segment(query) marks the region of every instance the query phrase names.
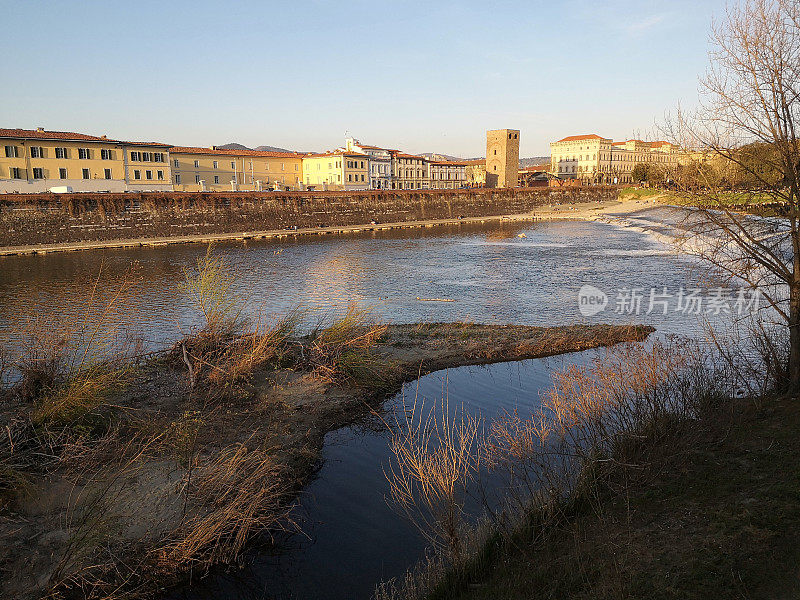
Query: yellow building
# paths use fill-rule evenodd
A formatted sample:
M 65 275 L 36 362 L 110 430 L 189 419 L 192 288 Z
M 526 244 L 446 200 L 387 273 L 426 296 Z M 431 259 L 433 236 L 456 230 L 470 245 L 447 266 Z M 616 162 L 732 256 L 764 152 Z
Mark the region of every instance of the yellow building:
M 72 132 L 54 132 L 39 128 L 35 130 L 13 129 L 0 129 L 0 193 L 28 193 L 45 192 L 51 189 L 63 191 L 98 191 L 119 192 L 135 190 L 142 191 L 167 191 L 172 189 L 168 145 L 156 143 L 127 142 Z
M 485 159 L 480 159 L 478 160 L 466 161 L 465 176 L 466 184 L 471 187 L 484 187 L 486 183 L 486 163 Z
M 370 188 L 370 165 L 369 156 L 363 153 L 337 150 L 331 152 L 316 154 L 310 154 L 303 157 L 303 177 L 305 187 L 309 189 L 324 190 L 361 190 Z
M 302 180 L 303 157 L 297 153 L 193 147 L 171 147 L 170 152 L 173 186 L 175 191 L 256 191 L 272 189 L 298 189 Z
M 636 164 L 655 164 L 663 168 L 665 174 L 674 170 L 683 159 L 684 154 L 677 146 L 665 141 L 646 142 L 641 140 L 630 140 L 619 142 L 593 134 L 569 136 L 551 144 L 551 174 L 564 179 L 569 178 L 582 180 L 587 183 L 632 183 L 632 172 Z

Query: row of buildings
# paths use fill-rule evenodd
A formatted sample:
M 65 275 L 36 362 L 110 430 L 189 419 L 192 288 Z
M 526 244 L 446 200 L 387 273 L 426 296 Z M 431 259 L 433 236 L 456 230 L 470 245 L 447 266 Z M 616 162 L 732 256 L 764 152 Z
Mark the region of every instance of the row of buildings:
M 420 189 L 455 189 L 467 186 L 468 163 L 433 159 L 360 143 L 357 139 L 347 139 L 345 146 L 325 153 L 301 153 L 176 146 L 153 142 L 131 142 L 77 133 L 38 130 L 0 129 L 0 193 L 59 191 L 258 191 L 272 189 L 352 190 L 379 189 L 411 190 Z
M 441 157 L 408 154 L 398 150 L 364 144 L 353 138 L 346 139 L 344 146 L 324 153 L 275 152 L 254 150 L 177 146 L 154 142 L 130 142 L 78 133 L 38 130 L 0 129 L 0 193 L 58 191 L 256 191 L 280 189 L 339 190 L 382 190 L 455 189 L 466 187 L 509 187 L 529 185 L 540 177 L 585 184 L 619 184 L 634 183 L 632 174 L 636 164 L 659 165 L 665 174 L 691 159 L 691 154 L 665 141 L 646 142 L 639 140 L 615 141 L 595 134 L 569 136 L 552 143 L 549 165 L 519 170 L 519 131 L 510 129 L 487 131 L 486 158 L 472 161 L 445 160 Z

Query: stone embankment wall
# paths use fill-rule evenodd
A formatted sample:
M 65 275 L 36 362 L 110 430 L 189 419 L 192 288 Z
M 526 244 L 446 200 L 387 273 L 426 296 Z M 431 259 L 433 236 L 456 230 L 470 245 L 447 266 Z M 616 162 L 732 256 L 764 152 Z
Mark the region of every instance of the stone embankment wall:
M 611 200 L 617 196 L 615 187 L 583 187 L 579 188 L 536 188 L 445 190 L 322 192 L 158 192 L 136 193 L 0 194 L 0 247 L 148 238 L 263 231 L 299 227 L 328 227 L 367 224 L 374 220 L 383 223 L 521 214 L 530 212 L 544 205 Z

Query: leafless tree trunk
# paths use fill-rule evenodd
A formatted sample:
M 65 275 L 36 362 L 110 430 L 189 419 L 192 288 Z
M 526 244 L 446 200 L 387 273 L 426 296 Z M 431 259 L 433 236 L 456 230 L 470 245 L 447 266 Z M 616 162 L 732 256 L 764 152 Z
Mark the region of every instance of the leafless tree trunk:
M 790 347 L 786 370 L 789 387 L 800 389 L 800 159 L 796 127 L 800 105 L 800 3 L 796 0 L 743 0 L 741 4 L 729 5 L 723 20 L 712 25 L 710 67 L 701 81 L 701 104 L 696 114 L 679 113 L 677 121 L 670 124 L 669 133 L 682 147 L 699 149 L 695 156 L 680 168 L 677 184 L 699 209 L 689 216 L 686 230 L 692 234 L 691 241 L 687 236 L 685 247 L 730 276 L 739 277 L 761 293 L 789 329 Z M 769 216 L 746 214 L 760 205 L 769 208 Z

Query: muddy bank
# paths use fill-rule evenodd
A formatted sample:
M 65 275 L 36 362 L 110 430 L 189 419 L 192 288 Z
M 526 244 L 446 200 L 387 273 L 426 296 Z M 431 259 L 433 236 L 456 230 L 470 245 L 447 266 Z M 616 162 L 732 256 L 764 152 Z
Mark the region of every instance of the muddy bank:
M 245 544 L 256 535 L 288 524 L 286 508 L 317 467 L 325 433 L 364 417 L 379 406 L 381 401 L 419 374 L 450 367 L 541 357 L 645 338 L 652 328 L 604 325 L 560 327 L 488 326 L 460 323 L 388 326 L 370 347 L 369 364 L 380 368 L 381 377 L 342 382 L 309 365 L 310 346 L 302 339 L 288 341 L 285 352 L 236 385 L 222 390 L 189 386 L 189 376 L 181 361 L 165 355 L 138 365 L 124 385 L 77 426 L 61 430 L 50 424 L 35 423 L 34 407 L 19 400 L 6 400 L 1 417 L 6 430 L 0 451 L 4 473 L 0 509 L 2 597 L 35 598 L 55 589 L 75 597 L 89 597 L 116 589 L 146 597 L 175 582 L 192 569 L 195 574 L 214 563 L 234 563 Z

